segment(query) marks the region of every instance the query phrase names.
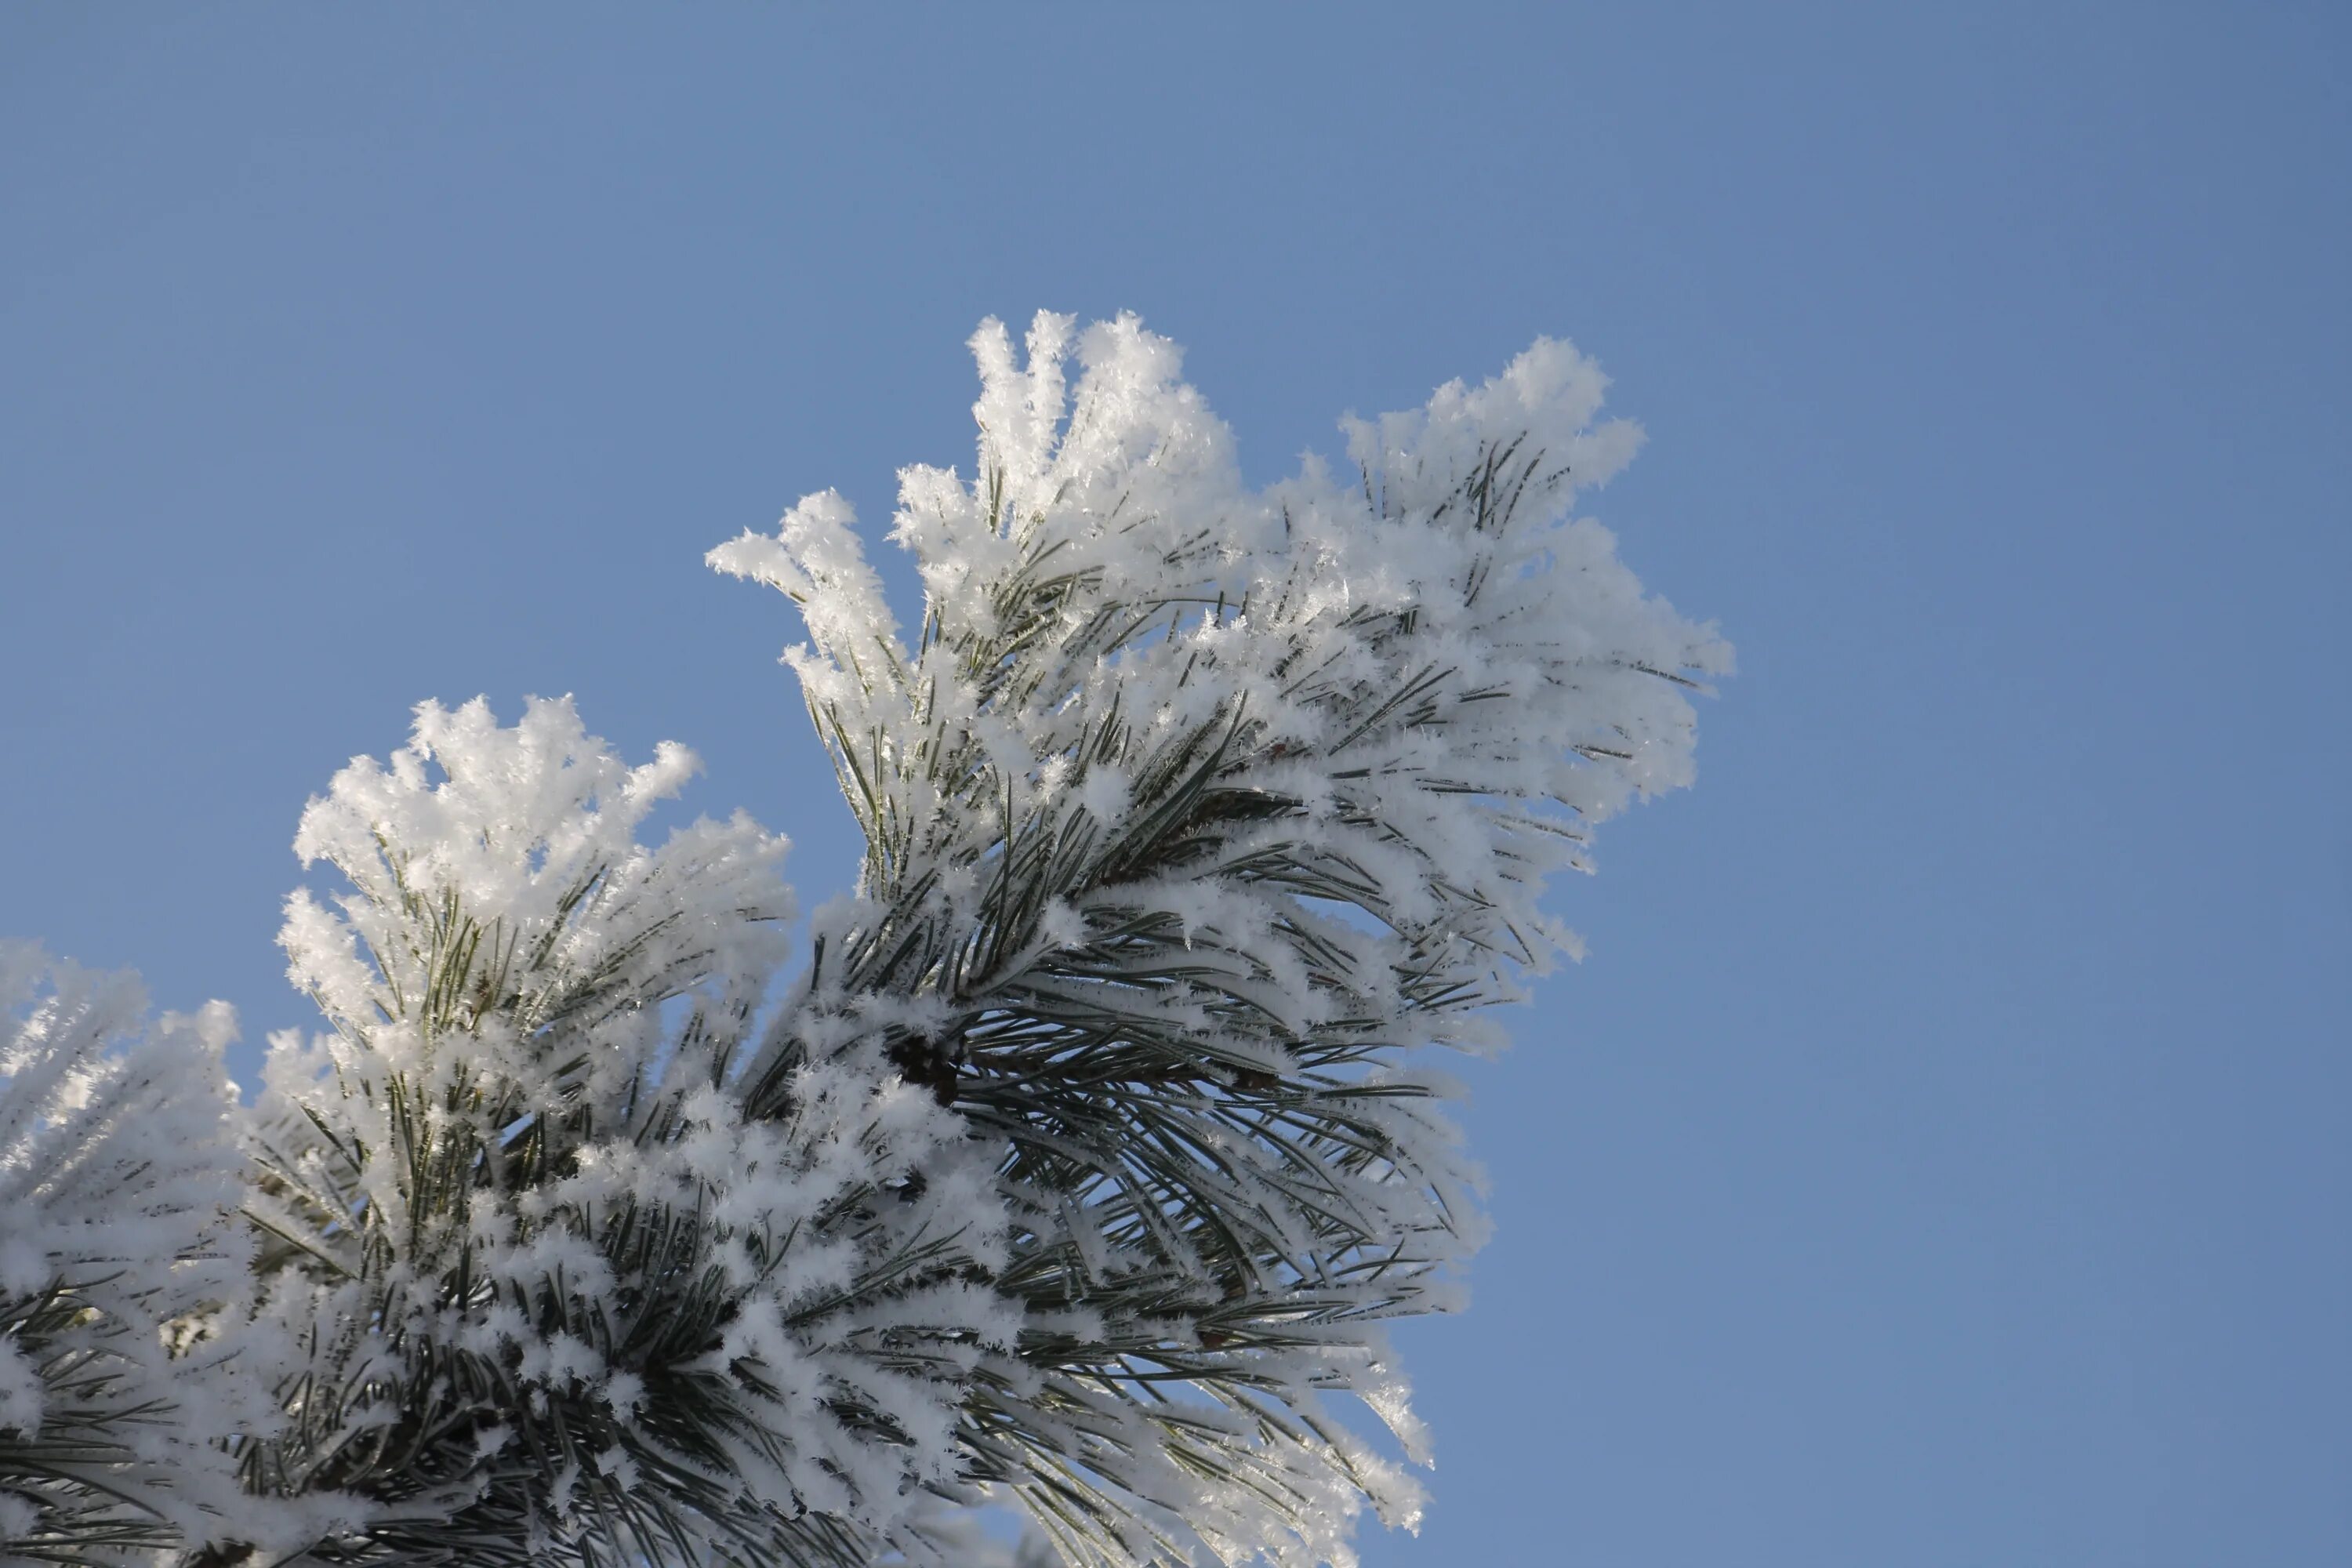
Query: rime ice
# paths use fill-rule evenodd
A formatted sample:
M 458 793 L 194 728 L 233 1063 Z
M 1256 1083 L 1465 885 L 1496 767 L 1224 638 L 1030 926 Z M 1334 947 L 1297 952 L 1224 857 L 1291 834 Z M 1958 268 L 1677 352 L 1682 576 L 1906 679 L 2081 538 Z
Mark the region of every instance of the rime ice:
M 1382 1330 L 1395 1317 L 1450 1310 L 1484 1224 L 1441 1060 L 1497 1042 L 1492 1010 L 1574 942 L 1539 901 L 1612 812 L 1692 779 L 1693 692 L 1731 661 L 1721 639 L 1644 593 L 1577 500 L 1630 459 L 1639 433 L 1601 415 L 1605 379 L 1568 345 L 1543 340 L 1484 384 L 1449 384 L 1417 411 L 1344 423 L 1347 458 L 1254 491 L 1174 346 L 1129 317 L 1087 328 L 1044 314 L 1024 343 L 983 324 L 975 472 L 907 468 L 890 536 L 913 554 L 926 596 L 911 627 L 895 620 L 842 497 L 824 490 L 709 557 L 792 598 L 810 639 L 787 655 L 866 846 L 858 886 L 818 910 L 794 952 L 782 840 L 740 816 L 646 839 L 648 817 L 698 771 L 681 746 L 631 766 L 589 732 L 568 698 L 501 722 L 485 702 L 420 706 L 407 746 L 345 767 L 303 814 L 295 844 L 312 883 L 289 900 L 281 942 L 325 1027 L 272 1037 L 258 1100 L 240 1108 L 217 1068 L 226 1010 L 149 1021 L 135 985 L 0 945 L 0 1538 L 5 1561 L 434 1564 L 1118 1565 L 1199 1562 L 1349 1565 L 1359 1514 L 1413 1525 L 1430 1447 Z M 1017 1549 L 981 1528 L 978 1503 L 1026 1510 Z M 1368 1443 L 1335 1413 L 1354 1399 L 1395 1441 Z
M 1020 357 L 994 321 L 972 340 L 982 379 L 976 477 L 908 468 L 891 536 L 916 556 L 927 600 L 912 641 L 890 616 L 837 494 L 803 500 L 774 539 L 749 535 L 711 553 L 714 566 L 778 586 L 800 605 L 813 641 L 788 655 L 870 847 L 858 899 L 818 924 L 829 960 L 793 1014 L 811 1035 L 900 1015 L 898 1057 L 997 1137 L 1014 1247 L 1005 1289 L 1031 1313 L 1031 1331 L 975 1393 L 969 1441 L 978 1471 L 1020 1495 L 1072 1562 L 1112 1563 L 1202 1549 L 1223 1561 L 1350 1562 L 1344 1524 L 1363 1502 L 1408 1523 L 1421 1506 L 1415 1483 L 1321 1414 L 1328 1391 L 1354 1392 L 1424 1458 L 1380 1322 L 1449 1304 L 1448 1272 L 1479 1234 L 1472 1180 L 1421 1047 L 1487 1045 L 1486 1009 L 1570 942 L 1537 902 L 1550 872 L 1583 868 L 1591 827 L 1631 798 L 1689 782 L 1696 681 L 1730 666 L 1727 647 L 1643 592 L 1572 500 L 1631 458 L 1638 432 L 1598 416 L 1604 379 L 1569 346 L 1543 340 L 1488 384 L 1442 387 L 1423 411 L 1347 424 L 1351 475 L 1318 464 L 1261 493 L 1242 486 L 1226 429 L 1179 375 L 1181 353 L 1130 317 L 1088 329 L 1041 314 Z

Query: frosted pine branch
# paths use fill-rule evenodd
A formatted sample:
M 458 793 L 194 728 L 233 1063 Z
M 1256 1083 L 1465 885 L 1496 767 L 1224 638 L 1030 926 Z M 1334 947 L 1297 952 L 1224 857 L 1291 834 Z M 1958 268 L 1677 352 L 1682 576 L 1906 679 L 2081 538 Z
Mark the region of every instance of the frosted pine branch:
M 862 1560 L 919 1488 L 954 1477 L 953 1416 L 970 1365 L 997 1311 L 962 1276 L 993 1258 L 1000 1241 L 952 1120 L 870 1058 L 853 1053 L 790 1076 L 787 1109 L 751 1121 L 730 1090 L 731 1068 L 763 991 L 782 963 L 791 898 L 775 874 L 784 847 L 746 821 L 694 824 L 655 849 L 635 843 L 635 827 L 695 766 L 680 748 L 627 770 L 583 731 L 568 703 L 540 703 L 506 731 L 479 704 L 420 710 L 415 742 L 386 767 L 357 761 L 305 815 L 296 849 L 349 883 L 331 910 L 304 892 L 290 900 L 285 940 L 294 973 L 334 1027 L 317 1041 L 276 1037 L 252 1142 L 262 1182 L 250 1211 L 267 1235 L 261 1318 L 301 1353 L 275 1370 L 284 1429 L 245 1452 L 247 1484 L 265 1497 L 343 1500 L 321 1559 L 425 1563 Z
M 772 540 L 750 535 L 712 553 L 714 565 L 779 586 L 802 607 L 813 643 L 788 655 L 869 846 L 857 900 L 818 925 L 818 962 L 750 1080 L 754 1110 L 769 1102 L 765 1077 L 877 1020 L 891 1059 L 1000 1143 L 1014 1258 L 998 1282 L 1030 1315 L 1016 1354 L 986 1363 L 965 1412 L 974 1470 L 1013 1490 L 1075 1562 L 1118 1563 L 1186 1553 L 1346 1563 L 1345 1521 L 1364 1500 L 1401 1523 L 1418 1517 L 1418 1488 L 1323 1411 L 1329 1392 L 1359 1394 L 1418 1458 L 1423 1445 L 1378 1325 L 1454 1302 L 1450 1269 L 1478 1239 L 1474 1184 L 1422 1047 L 1492 1044 L 1483 1007 L 1517 996 L 1517 976 L 1572 941 L 1538 906 L 1549 873 L 1581 866 L 1591 826 L 1631 798 L 1689 780 L 1696 682 L 1729 666 L 1724 644 L 1642 594 L 1602 529 L 1569 512 L 1578 489 L 1607 479 L 1637 445 L 1631 426 L 1595 422 L 1603 381 L 1565 345 L 1541 342 L 1492 384 L 1443 388 L 1424 411 L 1348 427 L 1356 473 L 1341 480 L 1318 464 L 1262 493 L 1240 484 L 1227 432 L 1179 375 L 1179 352 L 1128 317 L 1074 339 L 1070 320 L 1040 315 L 1023 366 L 992 321 L 973 341 L 983 381 L 976 478 L 908 469 L 892 535 L 916 555 L 927 600 L 911 643 L 889 616 L 837 495 L 804 500 Z
M 866 847 L 858 886 L 818 910 L 796 952 L 780 840 L 742 817 L 641 837 L 697 767 L 681 747 L 631 768 L 554 700 L 502 727 L 484 703 L 422 706 L 406 748 L 350 764 L 304 813 L 295 847 L 319 881 L 289 900 L 282 943 L 325 1028 L 272 1037 L 259 1097 L 239 1107 L 216 1067 L 226 1010 L 148 1023 L 129 983 L 2 949 L 0 1533 L 10 1560 L 104 1563 L 953 1565 L 1350 1564 L 1357 1515 L 1414 1525 L 1429 1447 L 1382 1330 L 1397 1317 L 1452 1310 L 1484 1224 L 1443 1058 L 1499 1043 L 1493 1012 L 1575 941 L 1542 907 L 1553 873 L 1584 868 L 1593 826 L 1631 800 L 1690 782 L 1694 691 L 1730 662 L 1721 640 L 1644 594 L 1576 500 L 1633 455 L 1633 427 L 1599 418 L 1603 378 L 1566 345 L 1542 341 L 1488 384 L 1443 387 L 1422 411 L 1346 424 L 1349 460 L 1252 490 L 1173 346 L 1129 318 L 1090 328 L 1041 314 L 1025 345 L 984 324 L 975 474 L 905 469 L 892 533 L 919 568 L 925 599 L 911 631 L 894 619 L 844 500 L 825 491 L 709 557 L 793 598 L 811 639 L 788 656 Z
M 235 1525 L 243 1508 L 227 1457 L 211 1439 L 253 1419 L 249 1388 L 212 1325 L 247 1295 L 247 1239 L 235 1219 L 242 1173 L 230 1123 L 233 1102 L 219 1058 L 235 1027 L 226 1007 L 152 1020 L 134 980 L 51 962 L 29 943 L 0 943 L 0 1536 L 13 1562 L 132 1563 L 181 1542 L 201 1546 Z

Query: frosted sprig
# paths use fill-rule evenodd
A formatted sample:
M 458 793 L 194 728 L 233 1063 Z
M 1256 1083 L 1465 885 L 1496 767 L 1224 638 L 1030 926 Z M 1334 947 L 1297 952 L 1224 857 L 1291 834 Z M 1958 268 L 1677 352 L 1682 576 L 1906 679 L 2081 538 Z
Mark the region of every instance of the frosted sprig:
M 310 1550 L 322 1560 L 480 1563 L 773 1561 L 778 1552 L 833 1552 L 888 1530 L 913 1489 L 950 1479 L 962 1377 L 1003 1311 L 960 1276 L 996 1245 L 994 1209 L 949 1116 L 874 1061 L 847 1056 L 794 1074 L 786 1110 L 747 1120 L 730 1087 L 734 1058 L 784 956 L 783 844 L 747 821 L 693 823 L 647 848 L 635 831 L 695 767 L 676 746 L 631 770 L 583 731 L 569 702 L 535 702 L 510 730 L 480 704 L 420 708 L 414 742 L 386 764 L 357 760 L 304 815 L 297 851 L 338 871 L 347 888 L 325 904 L 306 890 L 290 900 L 284 940 L 296 982 L 316 997 L 334 1029 L 315 1040 L 275 1037 L 252 1148 L 265 1178 L 250 1211 L 270 1237 L 262 1313 L 294 1352 L 277 1372 L 283 1434 L 250 1451 L 247 1478 L 258 1492 L 344 1508 Z
M 240 1522 L 246 1510 L 223 1444 L 253 1415 L 218 1322 L 247 1295 L 247 1245 L 236 1215 L 242 1172 L 229 1120 L 235 1100 L 220 1067 L 235 1022 L 225 1005 L 152 1019 L 135 979 L 51 961 L 31 943 L 0 942 L 0 1561 L 129 1563 L 176 1544 L 202 1545 Z
M 1539 905 L 1551 872 L 1585 868 L 1591 826 L 1632 799 L 1690 781 L 1694 722 L 1686 696 L 1730 662 L 1721 639 L 1646 595 L 1573 500 L 1632 456 L 1638 431 L 1598 417 L 1604 379 L 1568 345 L 1542 340 L 1490 383 L 1443 387 L 1422 411 L 1346 424 L 1352 474 L 1316 462 L 1264 491 L 1241 483 L 1228 432 L 1181 376 L 1181 352 L 1129 317 L 1087 328 L 1041 313 L 1022 358 L 992 321 L 972 341 L 982 380 L 977 472 L 906 469 L 892 536 L 914 554 L 926 601 L 911 640 L 892 619 L 838 495 L 803 501 L 773 538 L 748 535 L 711 552 L 714 566 L 779 587 L 801 606 L 811 641 L 787 654 L 868 845 L 857 898 L 817 922 L 818 961 L 751 1078 L 753 1107 L 813 1038 L 866 1022 L 893 1060 L 997 1142 L 1015 1244 L 1000 1284 L 1029 1314 L 1016 1354 L 986 1361 L 964 1416 L 973 1472 L 1011 1489 L 1072 1561 L 1107 1564 L 1191 1556 L 1347 1563 L 1346 1521 L 1364 1503 L 1409 1524 L 1421 1508 L 1417 1484 L 1324 1410 L 1327 1393 L 1357 1394 L 1418 1459 L 1426 1453 L 1380 1325 L 1455 1303 L 1450 1272 L 1481 1236 L 1474 1177 L 1443 1104 L 1452 1089 L 1419 1047 L 1486 1048 L 1498 1038 L 1482 1013 L 1575 942 Z

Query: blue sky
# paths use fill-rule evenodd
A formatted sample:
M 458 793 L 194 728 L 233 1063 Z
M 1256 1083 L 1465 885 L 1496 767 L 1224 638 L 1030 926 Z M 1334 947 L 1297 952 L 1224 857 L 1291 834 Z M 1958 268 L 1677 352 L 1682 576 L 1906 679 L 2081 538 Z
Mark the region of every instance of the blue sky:
M 272 945 L 295 814 L 347 756 L 394 747 L 416 700 L 575 692 L 592 726 L 635 756 L 675 736 L 706 757 L 696 807 L 744 807 L 796 838 L 795 882 L 814 900 L 854 873 L 849 828 L 774 653 L 797 634 L 772 595 L 706 574 L 701 552 L 829 484 L 882 521 L 899 464 L 970 461 L 968 333 L 982 316 L 1133 309 L 1179 342 L 1259 480 L 1337 443 L 1336 415 L 1405 406 L 1551 332 L 1599 356 L 1650 447 L 1594 504 L 1647 583 L 1734 638 L 1742 670 L 1702 716 L 1701 784 L 1612 826 L 1594 879 L 1557 898 L 1592 953 L 1514 1020 L 1517 1049 L 1470 1076 L 1498 1223 L 1469 1314 L 1406 1335 L 1441 1460 L 1423 1535 L 1368 1540 L 1369 1564 L 2336 1564 L 2352 1558 L 2352 832 L 2347 825 L 2352 441 L 2347 441 L 2352 26 L 2330 6 L 939 9 L 7 8 L 0 31 L 0 925 L 93 963 L 137 965 L 166 1006 L 226 996 L 258 1037 L 307 1020 Z

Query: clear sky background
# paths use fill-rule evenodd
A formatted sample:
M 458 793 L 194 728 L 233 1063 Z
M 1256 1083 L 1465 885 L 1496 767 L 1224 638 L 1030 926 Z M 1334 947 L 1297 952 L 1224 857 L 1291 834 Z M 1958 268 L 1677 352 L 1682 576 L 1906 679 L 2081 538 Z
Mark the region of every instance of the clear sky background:
M 2331 1565 L 2352 1562 L 2352 850 L 2347 825 L 2352 14 L 2336 5 L 2118 6 L 844 8 L 7 6 L 0 44 L 0 925 L 91 963 L 141 967 L 162 1005 L 235 1001 L 248 1037 L 307 1021 L 272 945 L 297 811 L 346 757 L 399 744 L 415 700 L 576 692 L 591 726 L 638 758 L 675 736 L 708 760 L 694 805 L 745 808 L 796 838 L 795 882 L 812 901 L 854 873 L 852 835 L 775 653 L 799 632 L 775 595 L 708 574 L 701 552 L 829 484 L 884 522 L 898 464 L 971 461 L 969 333 L 982 316 L 1134 309 L 1175 339 L 1261 481 L 1336 439 L 1337 414 L 1403 407 L 1551 332 L 1599 356 L 1652 444 L 1594 505 L 1644 581 L 1737 642 L 1742 671 L 1702 713 L 1702 783 L 1608 829 L 1600 875 L 1557 899 L 1592 952 L 1516 1018 L 1517 1051 L 1471 1075 L 1499 1226 L 1468 1314 L 1406 1335 L 1441 1459 L 1424 1533 L 1367 1540 L 1370 1565 Z

